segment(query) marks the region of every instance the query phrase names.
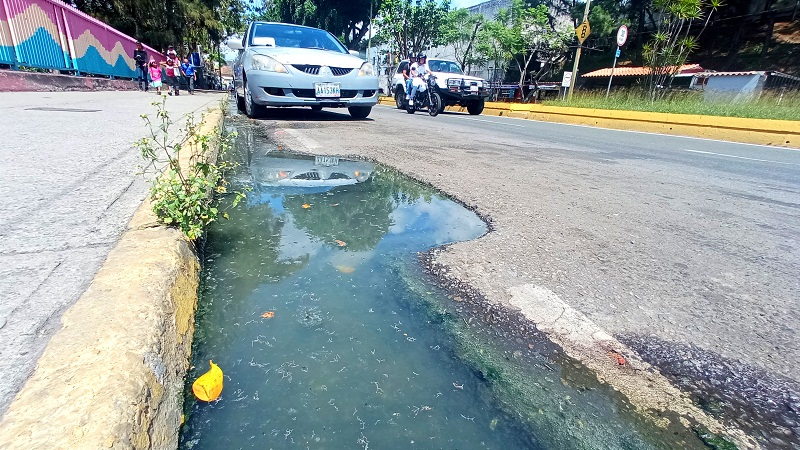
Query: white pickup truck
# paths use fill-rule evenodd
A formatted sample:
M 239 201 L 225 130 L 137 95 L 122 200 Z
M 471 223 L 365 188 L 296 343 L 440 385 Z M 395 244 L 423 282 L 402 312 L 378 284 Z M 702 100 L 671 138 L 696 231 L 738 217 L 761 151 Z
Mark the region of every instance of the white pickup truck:
M 427 62 L 432 74 L 436 77 L 438 91 L 442 100 L 441 109 L 447 106 L 459 105 L 467 108 L 468 112 L 473 115 L 481 114 L 484 108 L 485 99 L 489 96 L 487 81 L 477 77 L 465 75 L 456 61 L 430 58 Z M 398 66 L 392 80 L 393 91 L 398 109 L 406 109 L 405 90 L 405 82 L 403 77 L 402 70 L 407 64 L 409 60 L 404 60 Z

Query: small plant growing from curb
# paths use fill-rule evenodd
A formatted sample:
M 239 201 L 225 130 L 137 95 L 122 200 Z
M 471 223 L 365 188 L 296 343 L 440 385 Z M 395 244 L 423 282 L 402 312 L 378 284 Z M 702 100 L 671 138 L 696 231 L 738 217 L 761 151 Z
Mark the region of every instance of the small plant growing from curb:
M 154 121 L 146 114 L 141 115 L 150 134 L 135 143 L 145 162 L 145 175 L 150 167 L 161 173 L 152 179 L 150 191 L 153 211 L 162 223 L 179 228 L 188 239 L 195 240 L 202 236 L 206 226 L 221 217 L 228 219 L 228 212 L 218 210 L 219 200 L 215 194 L 227 193 L 229 184 L 224 177 L 225 171 L 233 170 L 238 164 L 225 160 L 224 155 L 231 147 L 235 133 L 225 133 L 217 127 L 210 133 L 201 133 L 200 128 L 205 115 L 196 123 L 192 114 L 187 115 L 184 127 L 175 133 L 175 125 L 166 109 L 166 96 L 152 103 L 157 111 Z M 245 196 L 245 192 L 232 192 L 234 197 L 230 207 L 235 207 Z M 182 167 L 181 158 L 185 161 Z M 171 136 L 174 132 L 178 137 Z

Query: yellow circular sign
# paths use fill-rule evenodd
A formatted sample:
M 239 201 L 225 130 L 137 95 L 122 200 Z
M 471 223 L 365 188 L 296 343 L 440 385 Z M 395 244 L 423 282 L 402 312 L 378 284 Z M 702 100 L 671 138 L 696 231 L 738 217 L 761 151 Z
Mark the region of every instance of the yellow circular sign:
M 590 26 L 588 20 L 582 23 L 576 28 L 575 32 L 580 44 L 582 44 L 590 34 L 591 32 Z

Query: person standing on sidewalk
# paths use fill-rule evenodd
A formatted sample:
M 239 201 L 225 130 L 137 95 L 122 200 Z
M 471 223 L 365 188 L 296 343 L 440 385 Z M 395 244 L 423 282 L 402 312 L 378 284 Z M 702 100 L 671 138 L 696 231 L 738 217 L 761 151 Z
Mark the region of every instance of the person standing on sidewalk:
M 147 93 L 149 86 L 148 79 L 147 54 L 141 42 L 137 42 L 133 57 L 135 61 L 139 92 L 143 90 Z
M 179 63 L 177 59 L 177 55 L 172 45 L 170 45 L 166 54 L 167 58 L 163 64 L 165 69 L 166 83 L 169 88 L 168 94 L 172 95 L 174 90 L 175 95 L 179 96 L 179 83 L 176 70 L 179 70 Z
M 194 88 L 195 74 L 195 69 L 193 65 L 189 61 L 188 57 L 184 57 L 183 62 L 180 67 L 180 70 L 183 76 L 186 80 L 189 93 L 193 95 Z

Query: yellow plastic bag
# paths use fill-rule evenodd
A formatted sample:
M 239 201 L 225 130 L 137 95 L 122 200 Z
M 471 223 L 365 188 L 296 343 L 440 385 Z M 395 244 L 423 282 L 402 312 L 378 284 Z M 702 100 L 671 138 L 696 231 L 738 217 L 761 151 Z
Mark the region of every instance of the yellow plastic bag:
M 210 366 L 210 370 L 203 374 L 193 383 L 192 388 L 194 395 L 200 400 L 208 402 L 216 400 L 219 396 L 223 388 L 223 373 L 219 366 L 213 363 L 213 361 L 209 360 Z

